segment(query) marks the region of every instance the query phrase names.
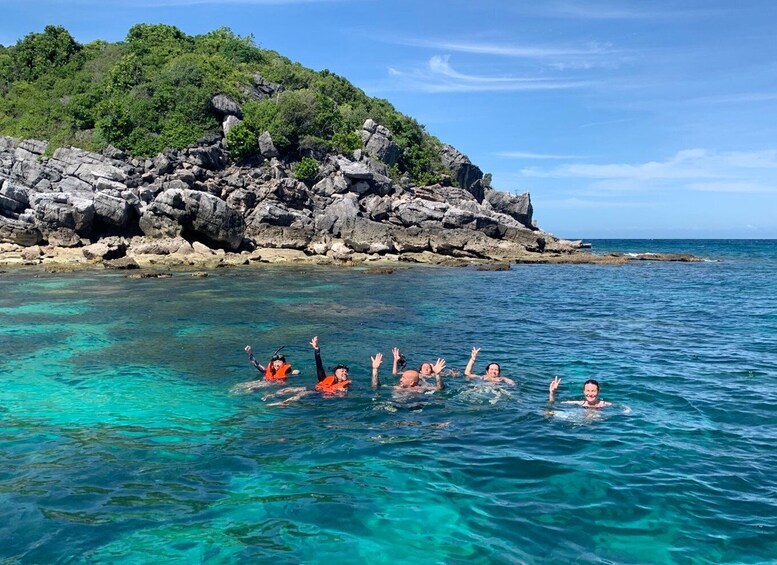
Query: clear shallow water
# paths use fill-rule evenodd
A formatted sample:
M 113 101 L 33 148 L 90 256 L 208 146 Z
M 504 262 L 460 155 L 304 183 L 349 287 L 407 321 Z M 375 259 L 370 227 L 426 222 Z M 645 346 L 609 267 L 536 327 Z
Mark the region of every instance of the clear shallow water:
M 486 562 L 768 563 L 777 553 L 777 242 L 594 241 L 594 250 L 692 252 L 720 262 L 627 265 L 519 265 L 506 272 L 422 268 L 381 275 L 358 270 L 293 269 L 217 270 L 209 278 L 129 279 L 120 274 L 33 275 L 29 270 L 0 274 L 0 558 L 13 562 L 313 562 L 427 563 Z M 389 359 L 396 344 L 413 364 L 443 355 L 451 367 L 463 369 L 472 346 L 482 347 L 478 367 L 496 359 L 519 386 L 497 390 L 450 377 L 446 392 L 409 399 L 369 390 L 369 356 L 380 350 Z M 241 348 L 251 342 L 261 359 L 280 346 L 302 374 L 288 383 L 313 386 L 315 371 L 308 340 L 318 334 L 326 366 L 350 361 L 354 386 L 348 398 L 307 397 L 287 407 L 269 407 L 261 392 L 230 395 L 231 386 L 257 377 Z M 597 377 L 614 408 L 592 413 L 566 406 L 546 413 L 547 384 L 554 373 L 562 376 L 561 399 L 579 398 L 584 380 Z

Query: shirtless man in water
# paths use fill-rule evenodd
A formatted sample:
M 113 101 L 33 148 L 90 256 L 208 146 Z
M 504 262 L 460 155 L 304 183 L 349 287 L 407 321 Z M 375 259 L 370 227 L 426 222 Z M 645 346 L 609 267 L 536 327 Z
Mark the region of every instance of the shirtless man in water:
M 584 400 L 572 400 L 560 401 L 564 404 L 572 404 L 588 408 L 602 408 L 613 404 L 599 399 L 599 394 L 600 388 L 599 384 L 596 380 L 590 379 L 584 383 L 583 393 L 584 395 Z M 555 401 L 555 393 L 561 381 L 556 375 L 549 385 L 549 402 L 552 403 Z
M 429 374 L 434 374 L 435 380 L 435 385 L 426 384 L 421 381 L 421 372 L 413 370 L 406 370 L 401 373 L 399 384 L 393 387 L 394 391 L 424 392 L 430 390 L 442 390 L 444 387 L 442 380 L 441 373 L 445 366 L 445 359 L 438 359 L 434 365 L 430 364 L 429 370 Z M 380 387 L 379 370 L 383 357 L 382 353 L 377 353 L 372 359 L 372 387 L 376 389 Z M 394 348 L 395 366 L 399 351 L 397 348 Z
M 393 359 L 392 374 L 396 375 L 400 375 L 416 373 L 420 376 L 421 380 L 425 381 L 433 376 L 440 375 L 445 367 L 445 360 L 439 357 L 436 363 L 426 362 L 422 363 L 417 371 L 409 370 L 401 371 L 405 365 L 404 357 L 400 352 L 399 348 L 395 347 L 392 349 Z
M 480 348 L 473 348 L 467 365 L 465 369 L 465 375 L 467 379 L 478 378 L 488 382 L 496 382 L 512 385 L 516 384 L 513 380 L 507 377 L 501 376 L 501 366 L 497 363 L 489 363 L 486 367 L 486 371 L 485 375 L 477 375 L 473 373 L 474 365 L 477 357 L 480 351 Z

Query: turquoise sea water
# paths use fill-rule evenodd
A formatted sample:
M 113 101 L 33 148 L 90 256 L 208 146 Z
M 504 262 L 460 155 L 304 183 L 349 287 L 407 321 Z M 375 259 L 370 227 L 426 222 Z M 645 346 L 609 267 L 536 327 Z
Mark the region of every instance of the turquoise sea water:
M 48 274 L 17 270 L 0 273 L 0 562 L 7 563 L 397 563 L 772 563 L 777 548 L 777 241 L 594 241 L 595 252 L 689 252 L 711 259 L 702 263 L 637 263 L 629 265 L 515 265 L 507 272 L 419 268 L 378 275 L 363 269 L 279 268 L 216 270 L 207 278 L 129 279 L 119 273 Z M 497 388 L 450 376 L 447 391 L 410 398 L 369 389 L 369 356 L 381 350 L 387 358 L 382 375 L 389 382 L 391 346 L 401 347 L 411 365 L 440 356 L 462 371 L 473 346 L 482 347 L 478 368 L 495 359 L 518 386 Z M 354 383 L 348 398 L 307 397 L 283 408 L 262 397 L 277 388 L 230 395 L 230 387 L 257 377 L 242 348 L 250 342 L 262 361 L 280 345 L 301 374 L 288 384 L 313 386 L 316 377 L 309 340 L 318 334 L 326 366 L 348 361 Z M 596 377 L 612 407 L 596 412 L 560 405 L 547 411 L 547 384 L 555 373 L 562 377 L 559 399 L 580 398 L 584 380 Z

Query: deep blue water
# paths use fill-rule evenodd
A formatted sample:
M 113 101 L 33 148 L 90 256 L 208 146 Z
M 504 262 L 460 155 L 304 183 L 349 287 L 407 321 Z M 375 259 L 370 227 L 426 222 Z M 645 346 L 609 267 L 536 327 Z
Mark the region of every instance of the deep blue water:
M 363 269 L 285 268 L 269 267 L 212 271 L 209 278 L 129 279 L 120 273 L 49 274 L 18 269 L 0 274 L 0 562 L 45 563 L 301 563 L 541 563 L 774 563 L 777 540 L 777 241 L 599 241 L 594 241 L 594 252 L 690 252 L 710 259 L 702 263 L 638 263 L 627 265 L 514 265 L 508 273 L 422 267 L 375 275 Z M 450 367 L 463 369 L 472 347 L 482 347 L 477 369 L 494 359 L 518 385 L 498 387 L 448 377 L 446 391 L 409 398 L 369 389 L 369 356 L 382 350 L 390 366 L 391 347 L 400 346 L 411 365 L 442 356 Z M 301 373 L 288 384 L 313 386 L 315 373 L 309 339 L 318 334 L 326 366 L 349 362 L 354 383 L 348 398 L 308 396 L 283 408 L 262 397 L 278 387 L 247 394 L 229 394 L 234 385 L 257 377 L 242 348 L 251 343 L 261 359 L 280 346 Z M 562 377 L 559 399 L 580 399 L 584 380 L 596 377 L 612 407 L 595 412 L 560 404 L 547 410 L 547 384 L 556 373 Z M 383 367 L 383 381 L 392 382 L 389 365 Z

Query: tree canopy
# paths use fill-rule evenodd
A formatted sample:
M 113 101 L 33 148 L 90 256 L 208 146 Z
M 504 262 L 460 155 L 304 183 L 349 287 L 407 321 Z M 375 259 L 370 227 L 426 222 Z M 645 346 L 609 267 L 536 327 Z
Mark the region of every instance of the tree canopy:
M 242 37 L 223 27 L 202 35 L 188 36 L 176 27 L 163 24 L 138 24 L 131 27 L 124 41 L 115 43 L 96 41 L 81 46 L 62 26 L 47 26 L 42 33 L 30 33 L 11 47 L 0 47 L 0 133 L 16 137 L 48 139 L 51 147 L 73 145 L 96 151 L 110 144 L 140 156 L 150 156 L 165 149 L 186 147 L 209 133 L 220 131 L 220 116 L 210 103 L 215 94 L 225 94 L 241 104 L 245 120 L 227 135 L 227 145 L 236 158 L 250 157 L 257 148 L 257 136 L 267 130 L 281 150 L 292 153 L 312 148 L 349 154 L 360 145 L 359 129 L 368 117 L 389 128 L 402 151 L 400 160 L 392 170 L 393 175 L 409 174 L 416 183 L 434 182 L 444 170 L 439 155 L 439 142 L 414 120 L 396 111 L 388 101 L 370 97 L 345 79 L 327 70 L 315 72 L 273 51 L 259 48 L 251 36 Z M 266 81 L 282 85 L 282 92 L 258 101 L 250 93 L 257 75 Z

